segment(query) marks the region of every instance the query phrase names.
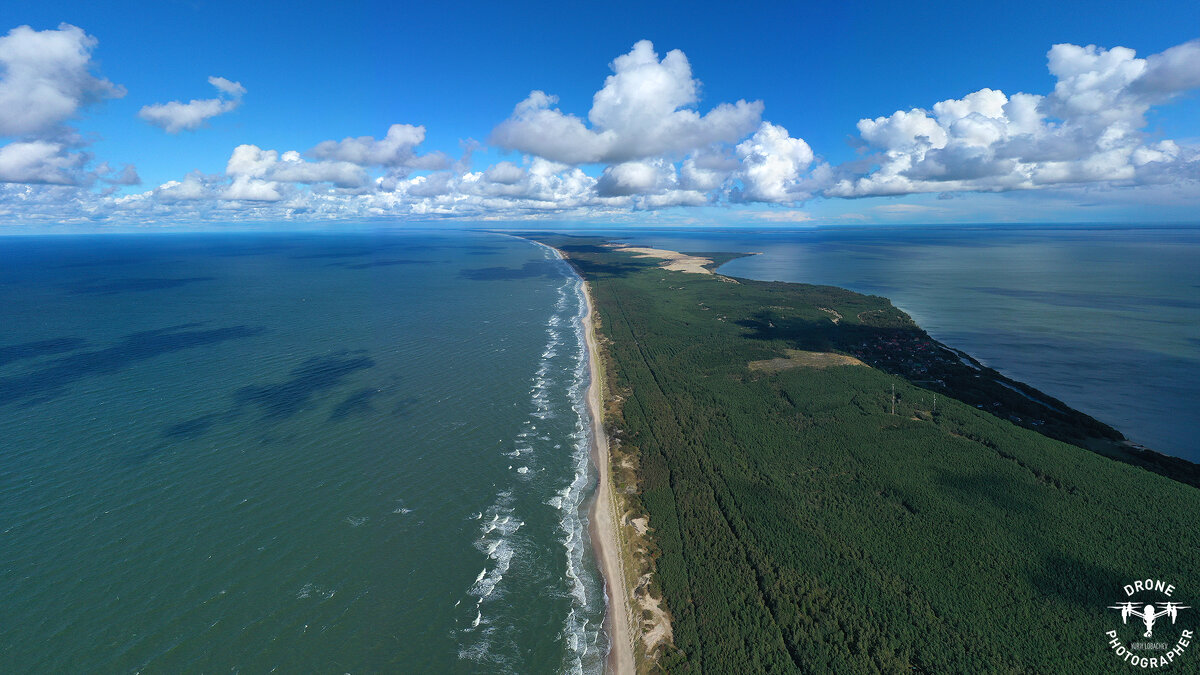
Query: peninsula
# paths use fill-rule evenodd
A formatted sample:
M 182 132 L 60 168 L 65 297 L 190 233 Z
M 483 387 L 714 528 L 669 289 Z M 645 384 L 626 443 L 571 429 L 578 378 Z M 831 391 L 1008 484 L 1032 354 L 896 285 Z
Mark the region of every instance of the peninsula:
M 599 437 L 595 455 L 602 477 L 591 523 L 610 595 L 611 671 L 628 672 L 627 646 L 637 671 L 970 672 L 1064 672 L 1107 663 L 1104 608 L 1125 582 L 1152 573 L 1200 591 L 1199 535 L 1191 520 L 1200 507 L 1195 465 L 1128 445 L 1117 431 L 932 339 L 886 299 L 829 287 L 735 279 L 711 272 L 737 254 L 630 250 L 602 239 L 538 233 L 522 235 L 557 248 L 588 283 L 594 370 L 603 386 L 603 421 L 593 421 Z

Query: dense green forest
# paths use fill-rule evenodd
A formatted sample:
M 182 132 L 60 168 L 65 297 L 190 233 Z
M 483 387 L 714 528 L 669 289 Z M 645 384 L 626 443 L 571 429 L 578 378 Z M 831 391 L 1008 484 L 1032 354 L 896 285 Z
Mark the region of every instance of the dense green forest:
M 670 672 L 959 673 L 1023 672 L 1070 673 L 1116 672 L 1129 668 L 1110 652 L 1103 633 L 1119 623 L 1110 606 L 1125 583 L 1150 576 L 1175 582 L 1180 597 L 1200 606 L 1199 491 L 1194 487 L 1020 427 L 1016 421 L 1062 436 L 1116 433 L 1055 401 L 1044 406 L 1062 413 L 997 414 L 981 401 L 955 399 L 956 377 L 937 372 L 940 345 L 922 365 L 877 345 L 901 345 L 925 334 L 885 299 L 831 287 L 761 282 L 662 270 L 656 260 L 613 251 L 594 238 L 530 235 L 563 251 L 590 284 L 605 344 L 605 366 L 614 401 L 606 421 L 621 453 L 634 455 L 639 470 L 630 489 L 633 507 L 649 515 L 658 583 L 673 619 L 674 644 L 656 666 Z M 842 353 L 874 366 L 750 368 L 750 362 L 782 363 L 794 349 Z M 1200 609 L 1179 616 L 1186 629 L 1197 627 Z

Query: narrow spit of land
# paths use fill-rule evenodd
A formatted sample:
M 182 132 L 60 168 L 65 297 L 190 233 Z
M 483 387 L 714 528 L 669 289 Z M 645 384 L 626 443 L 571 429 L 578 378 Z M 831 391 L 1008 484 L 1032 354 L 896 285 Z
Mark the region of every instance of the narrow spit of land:
M 1191 515 L 1200 511 L 1200 493 L 1192 484 L 1196 466 L 1127 447 L 1112 429 L 933 340 L 885 299 L 822 286 L 761 282 L 666 268 L 679 259 L 620 251 L 595 238 L 529 235 L 562 251 L 589 284 L 605 381 L 604 422 L 609 430 L 608 478 L 616 545 L 624 569 L 609 574 L 624 579 L 624 601 L 635 609 L 629 626 L 636 669 L 696 672 L 1098 672 L 1112 664 L 1103 632 L 1119 625 L 1104 609 L 1131 579 L 1170 578 L 1190 598 L 1200 599 L 1200 531 Z M 710 271 L 735 254 L 696 253 Z M 1081 446 L 1123 447 L 1116 461 Z

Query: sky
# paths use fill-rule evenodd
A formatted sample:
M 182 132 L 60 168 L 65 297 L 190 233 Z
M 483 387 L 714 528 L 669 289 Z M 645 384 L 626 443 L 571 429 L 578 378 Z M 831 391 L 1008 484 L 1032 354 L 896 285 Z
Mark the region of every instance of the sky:
M 1015 222 L 1193 223 L 1200 219 L 1200 4 L 1193 2 L 1115 3 L 702 3 L 316 3 L 168 1 L 101 3 L 7 0 L 0 16 L 0 232 L 158 227 L 183 229 L 232 224 L 529 222 L 752 226 Z

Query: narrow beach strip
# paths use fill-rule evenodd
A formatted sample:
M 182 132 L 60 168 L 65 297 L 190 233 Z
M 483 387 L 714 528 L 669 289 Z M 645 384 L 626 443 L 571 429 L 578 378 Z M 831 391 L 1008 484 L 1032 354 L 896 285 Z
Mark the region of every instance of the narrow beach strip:
M 591 421 L 593 461 L 597 469 L 599 482 L 593 501 L 589 518 L 592 541 L 598 564 L 605 580 L 605 587 L 609 602 L 606 620 L 608 625 L 611 645 L 606 670 L 617 675 L 631 674 L 635 672 L 633 653 L 634 637 L 630 620 L 629 605 L 630 589 L 623 569 L 619 527 L 620 519 L 613 491 L 608 443 L 603 424 L 602 405 L 602 374 L 593 318 L 594 308 L 588 284 L 584 281 L 584 292 L 588 310 L 583 319 L 589 362 L 590 379 L 587 400 Z

